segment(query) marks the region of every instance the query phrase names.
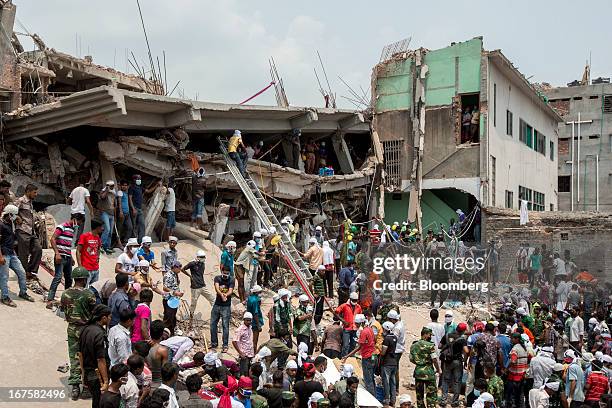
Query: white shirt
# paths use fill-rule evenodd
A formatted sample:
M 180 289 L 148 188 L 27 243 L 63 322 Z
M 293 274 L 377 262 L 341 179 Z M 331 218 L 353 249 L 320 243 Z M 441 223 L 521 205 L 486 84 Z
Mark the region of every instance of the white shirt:
M 179 406 L 175 391 L 174 389 L 162 383 L 159 387 L 159 389 L 163 389 L 167 390 L 170 394 L 169 404 L 166 408 L 179 408 Z
M 538 388 L 543 385 L 544 381 L 549 378 L 553 371 L 553 368 L 556 362 L 553 357 L 551 353 L 541 352 L 530 360 L 530 371 L 534 381 L 533 387 Z
M 245 408 L 243 404 L 239 401 L 235 400 L 233 397 L 229 397 L 231 398 L 231 404 L 232 408 Z M 212 405 L 213 408 L 217 408 L 219 403 L 220 399 L 214 399 L 210 401 Z
M 323 265 L 333 265 L 334 263 L 334 252 L 329 245 L 325 246 L 325 245 L 322 247 L 323 251 Z
M 176 202 L 176 198 L 175 193 L 173 188 L 169 187 L 167 190 L 167 193 L 165 201 L 165 210 L 168 212 L 175 211 Z
M 194 342 L 188 337 L 182 336 L 173 336 L 159 343 L 169 348 L 173 351 L 173 362 L 178 362 L 185 354 L 188 351 L 194 346 Z
M 436 349 L 439 348 L 439 345 L 443 337 L 445 336 L 446 332 L 443 324 L 436 322 L 431 322 L 426 325 L 426 326 L 432 330 L 432 339 L 436 347 Z
M 393 332 L 396 335 L 397 339 L 395 353 L 403 353 L 405 350 L 405 332 L 404 325 L 402 320 L 400 320 L 395 324 Z
M 78 213 L 85 214 L 86 198 L 90 197 L 90 193 L 88 189 L 82 186 L 78 186 L 71 192 L 70 197 L 72 201 L 71 206 L 71 213 Z
M 131 355 L 131 339 L 130 330 L 119 324 L 117 324 L 110 329 L 108 333 L 108 352 L 111 362 L 110 367 L 123 362 Z
M 130 372 L 128 372 L 128 382 L 120 387 L 120 393 L 122 398 L 125 402 L 125 408 L 137 408 L 138 404 L 139 393 L 138 382 L 137 378 Z
M 545 390 L 541 390 L 538 388 L 534 388 L 529 391 L 529 404 L 530 408 L 548 408 L 549 404 L 549 396 Z
M 584 336 L 584 323 L 583 319 L 579 316 L 578 316 L 574 318 L 570 328 L 569 342 L 575 342 L 580 341 L 580 335 Z
M 118 256 L 116 263 L 117 263 L 122 265 L 122 269 L 126 272 L 134 272 L 135 268 L 138 264 L 139 260 L 135 250 L 134 254 L 131 258 L 127 253 L 124 252 Z
M 560 258 L 555 258 L 553 261 L 553 266 L 555 267 L 556 271 L 555 275 L 567 275 L 565 262 Z

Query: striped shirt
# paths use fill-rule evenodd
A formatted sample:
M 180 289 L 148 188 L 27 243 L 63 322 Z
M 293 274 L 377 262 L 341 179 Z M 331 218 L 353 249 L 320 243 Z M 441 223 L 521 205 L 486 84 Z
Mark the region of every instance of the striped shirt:
M 510 363 L 508 368 L 509 372 L 507 379 L 510 381 L 521 381 L 524 377 L 529 366 L 528 359 L 528 354 L 525 347 L 519 344 L 515 344 L 512 349 L 510 353 Z
M 586 384 L 589 388 L 586 392 L 586 401 L 599 401 L 602 394 L 607 393 L 609 388 L 608 379 L 602 372 L 597 371 L 593 371 L 587 378 Z
M 71 252 L 74 236 L 74 227 L 71 222 L 66 222 L 62 224 L 57 226 L 55 231 L 56 235 L 56 243 L 58 250 L 61 256 L 71 257 L 72 253 Z

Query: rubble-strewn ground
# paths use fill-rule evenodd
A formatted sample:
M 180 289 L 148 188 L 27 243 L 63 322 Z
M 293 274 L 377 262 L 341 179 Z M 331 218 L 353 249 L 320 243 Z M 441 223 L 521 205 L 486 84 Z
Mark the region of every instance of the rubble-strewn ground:
M 0 372 L 0 385 L 7 387 L 58 387 L 67 385 L 68 373 L 57 372 L 57 367 L 68 362 L 66 336 L 66 323 L 51 311 L 46 309 L 42 296 L 33 294 L 37 301 L 32 303 L 16 300 L 18 307 L 14 309 L 4 306 L 0 306 L 0 320 L 3 324 L 0 333 L 0 343 L 5 345 L 0 352 L 0 361 L 3 361 L 3 368 Z M 429 308 L 427 304 L 420 303 L 401 307 L 401 313 L 406 329 L 406 345 L 408 349 L 411 343 L 419 337 L 421 327 L 429 321 Z M 220 250 L 206 240 L 204 247 L 207 253 L 206 282 L 211 287 L 214 274 L 218 271 Z M 205 298 L 200 298 L 195 317 L 204 317 L 205 322 L 197 321 L 195 327 L 204 329 L 196 330 L 196 335 L 205 335 L 209 340 L 208 322 L 210 307 Z M 400 376 L 401 392 L 409 392 L 414 397 L 414 390 L 407 390 L 412 380 L 412 366 L 409 362 L 408 353 L 401 359 Z M 114 278 L 115 258 L 119 255 L 118 250 L 115 256 L 101 255 L 101 279 Z M 180 261 L 184 263 L 194 259 L 198 247 L 195 243 L 183 241 L 178 246 Z M 156 296 L 152 305 L 154 318 L 160 318 L 163 311 L 160 297 Z M 185 292 L 185 299 L 190 302 L 189 281 L 188 276 L 181 276 L 181 287 Z M 18 291 L 18 287 L 15 275 L 10 273 L 9 287 L 14 297 Z M 272 304 L 270 291 L 264 295 L 263 310 L 266 314 Z M 44 285 L 48 287 L 51 281 L 51 276 L 41 268 L 39 275 Z M 64 406 L 81 407 L 90 406 L 90 401 L 80 400 L 76 402 L 71 401 Z M 260 335 L 260 345 L 269 338 L 268 330 L 263 330 Z M 154 250 L 158 261 L 163 244 L 154 244 Z M 456 321 L 463 319 L 463 308 L 455 311 Z M 154 278 L 161 280 L 161 273 L 152 271 Z M 28 407 L 46 406 L 46 404 L 36 404 L 28 403 Z M 24 406 L 16 404 L 0 403 L 0 406 Z M 60 286 L 57 297 L 61 296 L 63 287 Z M 235 351 L 230 347 L 229 354 L 236 355 Z M 203 347 L 202 342 L 197 342 L 195 347 Z M 243 310 L 242 306 L 237 306 L 236 311 Z M 231 325 L 232 335 L 235 326 Z

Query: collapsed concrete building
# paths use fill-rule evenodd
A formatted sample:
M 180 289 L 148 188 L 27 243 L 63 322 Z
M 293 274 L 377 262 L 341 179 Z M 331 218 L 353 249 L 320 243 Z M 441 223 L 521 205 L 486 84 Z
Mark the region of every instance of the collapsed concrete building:
M 11 2 L 3 2 L 0 14 L 4 36 L 0 36 L 1 65 L 0 88 L 2 123 L 0 131 L 4 142 L 2 152 L 2 174 L 12 182 L 18 195 L 26 183 L 33 182 L 40 187 L 39 207 L 63 202 L 72 189 L 84 182 L 94 193 L 108 180 L 130 179 L 135 172 L 143 175 L 143 186 L 154 185 L 158 180 L 172 177 L 176 184 L 178 221 L 189 221 L 191 214 L 191 180 L 194 164 L 205 168 L 207 213 L 210 218 L 221 204 L 229 206 L 228 234 L 248 232 L 257 221 L 248 208 L 218 149 L 217 136 L 230 136 L 235 129 L 241 129 L 246 144 L 261 146 L 263 156 L 249 161 L 247 168 L 279 214 L 308 218 L 318 215 L 318 221 L 337 225 L 345 214 L 355 216 L 367 213 L 369 190 L 375 175 L 375 160 L 373 154 L 369 120 L 358 111 L 324 108 L 263 106 L 211 103 L 168 97 L 161 83 L 94 64 L 91 57 L 80 59 L 50 48 L 36 35 L 32 35 L 38 50 L 25 53 L 13 31 L 16 8 Z M 305 173 L 302 161 L 296 169 L 284 165 L 283 157 L 288 148 L 287 135 L 294 129 L 301 129 L 301 144 L 325 142 L 327 165 L 335 170 L 334 174 L 323 177 Z M 157 225 L 147 227 L 147 231 L 160 230 L 160 209 L 146 218 Z
M 529 210 L 546 211 L 557 210 L 557 123 L 563 121 L 527 80 L 499 50 L 485 51 L 481 37 L 436 50 L 419 49 L 394 53 L 374 67 L 372 77 L 373 113 L 373 130 L 384 149 L 385 191 L 377 198 L 382 205 L 387 223 L 409 219 L 417 222 L 424 229 L 431 228 L 435 230 L 457 218 L 455 210 L 461 208 L 467 215 L 478 206 L 504 207 L 518 209 L 520 198 L 527 199 Z M 467 127 L 463 126 L 466 112 L 469 116 Z M 470 231 L 465 239 L 472 240 Z

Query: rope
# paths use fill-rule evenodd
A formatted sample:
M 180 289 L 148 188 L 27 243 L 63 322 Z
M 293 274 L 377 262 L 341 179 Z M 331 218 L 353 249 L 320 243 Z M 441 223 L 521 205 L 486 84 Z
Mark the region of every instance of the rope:
M 242 105 L 246 103 L 260 95 L 270 88 L 271 86 L 275 85 L 275 82 L 273 80 L 272 82 L 264 88 L 255 94 L 243 101 L 238 104 L 241 105 Z

